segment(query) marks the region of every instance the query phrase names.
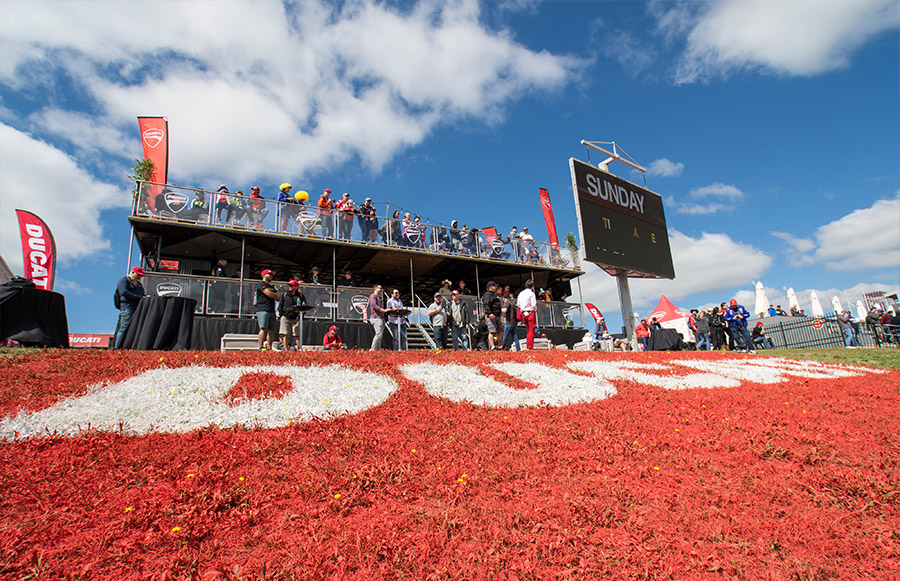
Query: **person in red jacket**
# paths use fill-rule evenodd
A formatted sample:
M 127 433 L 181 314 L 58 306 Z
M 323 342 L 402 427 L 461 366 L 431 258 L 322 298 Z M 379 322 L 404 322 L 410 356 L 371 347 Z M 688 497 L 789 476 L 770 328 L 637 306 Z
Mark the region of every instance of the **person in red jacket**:
M 342 341 L 340 337 L 337 333 L 337 326 L 331 326 L 325 336 L 324 335 L 323 344 L 324 350 L 342 349 Z

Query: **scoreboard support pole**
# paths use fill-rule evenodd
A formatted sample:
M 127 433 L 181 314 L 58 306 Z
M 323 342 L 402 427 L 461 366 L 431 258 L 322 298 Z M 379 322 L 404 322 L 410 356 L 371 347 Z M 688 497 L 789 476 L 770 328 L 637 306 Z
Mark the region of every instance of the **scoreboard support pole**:
M 615 276 L 616 278 L 620 305 L 623 323 L 625 328 L 626 338 L 630 340 L 634 339 L 634 320 L 632 303 L 627 274 L 621 273 Z

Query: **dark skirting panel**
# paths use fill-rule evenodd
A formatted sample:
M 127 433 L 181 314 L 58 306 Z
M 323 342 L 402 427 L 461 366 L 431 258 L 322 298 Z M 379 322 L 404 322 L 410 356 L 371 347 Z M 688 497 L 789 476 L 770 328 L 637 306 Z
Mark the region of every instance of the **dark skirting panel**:
M 125 337 L 123 348 L 139 350 L 186 350 L 192 347 L 191 341 L 196 300 L 186 298 L 166 296 L 168 297 L 145 297 L 138 304 Z
M 236 334 L 258 334 L 259 327 L 256 319 L 242 318 L 195 317 L 193 337 L 191 348 L 199 350 L 220 350 L 222 336 L 229 333 Z M 371 324 L 363 322 L 337 322 L 313 320 L 305 320 L 303 327 L 303 345 L 322 345 L 324 336 L 332 324 L 336 326 L 343 343 L 349 348 L 369 349 L 376 332 Z M 392 339 L 386 328 L 381 347 L 386 350 L 392 349 Z
M 69 347 L 67 319 L 64 296 L 58 293 L 30 287 L 25 287 L 7 283 L 0 286 L 0 340 L 12 339 L 26 346 L 61 347 Z
M 648 346 L 647 350 L 654 351 L 675 351 L 687 349 L 681 336 L 675 329 L 661 329 L 651 330 Z

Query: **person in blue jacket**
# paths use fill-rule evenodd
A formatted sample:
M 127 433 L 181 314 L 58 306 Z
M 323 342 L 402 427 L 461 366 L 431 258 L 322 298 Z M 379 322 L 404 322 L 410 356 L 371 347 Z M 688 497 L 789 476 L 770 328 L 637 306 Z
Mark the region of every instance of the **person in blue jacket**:
M 122 346 L 133 315 L 139 302 L 145 295 L 144 287 L 139 282 L 146 272 L 140 267 L 133 267 L 128 275 L 119 280 L 117 286 L 117 294 L 119 303 L 120 313 L 115 334 L 115 340 L 114 347 L 119 350 Z
M 725 313 L 724 317 L 728 325 L 732 332 L 737 349 L 755 354 L 754 345 L 751 334 L 747 327 L 747 320 L 750 316 L 749 313 L 743 305 L 739 305 L 735 299 L 732 299 Z

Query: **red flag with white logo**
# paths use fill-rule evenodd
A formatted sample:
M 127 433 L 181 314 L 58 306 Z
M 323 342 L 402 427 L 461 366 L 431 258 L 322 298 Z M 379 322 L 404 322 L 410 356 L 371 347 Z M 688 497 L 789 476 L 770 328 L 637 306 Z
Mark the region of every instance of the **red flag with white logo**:
M 49 228 L 41 218 L 31 212 L 17 209 L 16 212 L 19 224 L 23 251 L 24 277 L 32 280 L 38 289 L 52 291 L 55 279 L 56 263 L 56 250 L 55 241 Z
M 599 323 L 603 318 L 602 314 L 597 307 L 590 303 L 585 303 L 585 306 L 590 313 L 594 317 L 595 323 Z
M 547 226 L 548 234 L 548 239 L 551 244 L 558 244 L 558 240 L 555 223 L 555 219 L 548 191 L 544 188 L 540 188 L 540 194 L 541 204 Z
M 168 158 L 168 132 L 167 119 L 163 117 L 138 117 L 144 156 L 144 159 L 152 161 L 155 167 L 149 181 L 160 184 L 167 184 Z M 151 208 L 155 207 L 155 198 L 162 190 L 162 186 L 151 186 L 149 190 L 149 197 L 148 202 Z

